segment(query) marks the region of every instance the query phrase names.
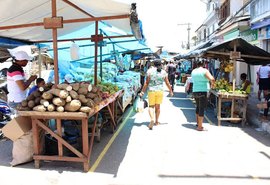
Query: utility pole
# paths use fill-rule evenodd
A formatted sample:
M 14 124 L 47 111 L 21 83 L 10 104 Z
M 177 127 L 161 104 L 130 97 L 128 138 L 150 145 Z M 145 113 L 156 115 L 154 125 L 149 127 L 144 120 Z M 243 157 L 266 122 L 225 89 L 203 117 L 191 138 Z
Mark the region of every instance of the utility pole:
M 184 23 L 182 24 L 176 24 L 179 26 L 184 26 L 182 25 L 187 26 L 188 26 L 187 30 L 188 32 L 188 36 L 187 45 L 187 49 L 190 49 L 190 34 L 191 26 L 190 28 L 191 23 Z

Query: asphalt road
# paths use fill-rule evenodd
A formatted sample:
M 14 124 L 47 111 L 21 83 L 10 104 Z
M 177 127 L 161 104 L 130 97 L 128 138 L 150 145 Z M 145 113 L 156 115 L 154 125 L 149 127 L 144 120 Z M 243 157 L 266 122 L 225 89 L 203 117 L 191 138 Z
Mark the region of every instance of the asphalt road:
M 12 142 L 4 140 L 0 141 L 0 183 L 3 184 L 44 184 L 90 184 L 131 185 L 174 184 L 201 184 L 206 185 L 215 184 L 243 184 L 247 185 L 252 184 L 270 184 L 270 136 L 265 132 L 257 132 L 253 126 L 248 126 L 243 128 L 238 124 L 233 124 L 225 122 L 219 128 L 212 108 L 208 108 L 206 112 L 206 117 L 204 121 L 204 127 L 208 130 L 203 132 L 196 131 L 195 122 L 194 104 L 190 99 L 186 97 L 183 86 L 177 86 L 175 89 L 175 97 L 169 97 L 166 91 L 164 101 L 161 107 L 160 125 L 156 126 L 151 131 L 147 127 L 149 120 L 148 112 L 146 108 L 143 113 L 134 113 L 131 108 L 126 110 L 122 123 L 113 134 L 108 130 L 103 130 L 101 138 L 101 143 L 94 143 L 93 153 L 91 159 L 91 168 L 88 173 L 82 172 L 82 165 L 75 163 L 53 162 L 43 162 L 40 169 L 35 169 L 33 162 L 15 167 L 10 167 L 9 163 L 12 158 Z

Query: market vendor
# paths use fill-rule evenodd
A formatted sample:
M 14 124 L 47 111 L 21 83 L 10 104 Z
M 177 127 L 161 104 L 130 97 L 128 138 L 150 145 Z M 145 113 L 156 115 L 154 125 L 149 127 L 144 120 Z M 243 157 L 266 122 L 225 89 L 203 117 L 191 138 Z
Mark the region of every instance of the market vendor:
M 245 93 L 250 94 L 251 90 L 251 83 L 248 79 L 247 81 L 247 74 L 246 73 L 242 73 L 240 76 L 241 81 L 242 79 L 241 90 L 247 92 Z
M 32 75 L 28 80 L 25 80 L 25 74 L 23 68 L 24 67 L 29 63 L 27 62 L 33 59 L 24 51 L 19 51 L 13 54 L 14 61 L 10 68 L 8 69 L 7 76 L 7 81 L 8 95 L 8 99 L 9 105 L 13 108 L 14 108 L 26 98 L 26 91 L 27 89 L 30 85 L 37 77 L 36 75 Z

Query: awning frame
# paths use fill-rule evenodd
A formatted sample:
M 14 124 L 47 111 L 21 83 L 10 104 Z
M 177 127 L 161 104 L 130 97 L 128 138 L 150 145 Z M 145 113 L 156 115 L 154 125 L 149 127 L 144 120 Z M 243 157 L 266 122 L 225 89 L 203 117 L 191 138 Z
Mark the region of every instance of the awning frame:
M 98 32 L 98 21 L 108 20 L 117 19 L 123 19 L 130 18 L 130 14 L 112 16 L 96 17 L 95 17 L 88 13 L 83 10 L 76 5 L 67 0 L 61 0 L 63 1 L 74 8 L 90 16 L 90 18 L 72 19 L 67 20 L 63 20 L 62 23 L 65 24 L 83 22 L 89 22 L 94 21 L 95 23 L 95 35 L 97 38 Z M 57 52 L 58 47 L 58 43 L 57 36 L 58 38 L 57 29 L 59 28 L 49 28 L 52 29 L 52 35 L 53 41 L 52 39 L 53 44 L 54 56 L 54 76 L 55 84 L 59 84 L 59 80 L 58 61 L 58 50 Z M 1 25 L 0 30 L 15 29 L 29 27 L 40 26 L 44 26 L 44 22 L 38 22 L 36 23 L 22 24 L 16 25 L 2 26 Z M 95 42 L 95 64 L 94 71 L 95 69 L 95 74 L 94 79 L 95 77 L 94 83 L 96 86 L 97 82 L 97 63 L 98 43 L 98 39 L 97 39 L 93 41 Z M 51 0 L 51 4 L 52 16 L 51 18 L 56 18 L 57 16 L 57 1 L 55 0 Z M 73 40 L 75 39 L 71 39 L 69 40 Z

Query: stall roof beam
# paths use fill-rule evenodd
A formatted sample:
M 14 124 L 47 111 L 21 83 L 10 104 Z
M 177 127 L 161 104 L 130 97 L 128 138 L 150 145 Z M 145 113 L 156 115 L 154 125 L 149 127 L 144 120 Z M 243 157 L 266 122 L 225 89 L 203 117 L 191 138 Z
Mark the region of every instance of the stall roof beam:
M 118 41 L 106 42 L 106 44 L 122 43 L 131 42 L 139 42 L 136 40 L 128 40 L 124 41 Z M 85 44 L 83 45 L 79 45 L 80 49 L 82 47 L 84 47 L 94 46 L 94 44 Z M 62 47 L 60 48 L 57 49 L 60 50 L 70 49 L 70 47 Z M 52 49 L 48 49 L 47 51 L 52 51 Z M 148 49 L 150 49 L 149 47 Z
M 81 38 L 65 39 L 60 39 L 56 41 L 60 42 L 75 41 L 90 40 L 91 38 L 89 37 L 87 38 Z M 114 38 L 121 38 L 130 37 L 134 37 L 134 35 L 120 35 L 118 36 L 106 36 L 102 37 L 105 39 Z M 41 43 L 52 42 L 52 40 L 38 40 L 40 41 L 35 41 L 35 43 Z
M 75 23 L 84 22 L 100 21 L 105 20 L 121 19 L 125 19 L 130 17 L 130 15 L 129 14 L 126 14 L 122 15 L 111 16 L 95 17 L 85 18 L 75 19 L 63 20 L 63 24 Z M 1 30 L 16 29 L 28 27 L 40 26 L 44 26 L 44 24 L 43 22 L 39 22 L 37 23 L 32 23 L 16 25 L 5 26 L 1 26 L 0 29 Z
M 260 59 L 265 60 L 270 60 L 270 57 L 265 57 L 259 56 L 249 55 L 241 54 L 241 57 L 248 58 Z M 207 51 L 206 54 L 222 55 L 230 56 L 230 53 L 223 52 L 211 51 Z
M 76 60 L 70 61 L 73 62 L 77 62 L 89 59 L 92 59 L 96 56 L 89 56 L 91 57 L 87 57 Z M 141 50 L 139 51 L 146 50 L 150 50 L 150 48 L 144 48 L 140 49 L 132 50 L 134 51 L 138 51 Z M 112 53 L 108 53 L 106 54 L 102 54 L 102 56 L 110 56 L 111 54 Z M 124 53 L 128 51 L 119 51 L 121 52 L 117 52 L 120 53 Z M 99 58 L 101 55 L 98 55 Z

